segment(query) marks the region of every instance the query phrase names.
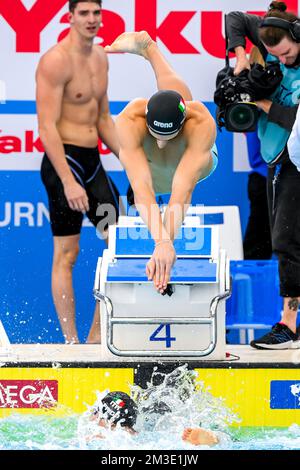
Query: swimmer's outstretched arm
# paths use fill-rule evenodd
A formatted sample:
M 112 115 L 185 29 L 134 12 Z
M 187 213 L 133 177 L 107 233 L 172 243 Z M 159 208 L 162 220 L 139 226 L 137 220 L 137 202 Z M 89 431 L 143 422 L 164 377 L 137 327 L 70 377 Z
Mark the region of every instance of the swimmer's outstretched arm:
M 149 230 L 156 245 L 155 249 L 150 261 L 147 266 L 146 273 L 149 280 L 153 280 L 157 290 L 162 293 L 165 289 L 170 276 L 171 269 L 176 259 L 176 255 L 172 241 L 162 221 L 160 210 L 157 204 L 152 182 L 152 176 L 146 156 L 142 146 L 143 141 L 147 131 L 144 115 L 147 100 L 141 99 L 132 101 L 119 116 L 116 120 L 116 125 L 120 143 L 120 159 L 125 169 L 134 193 L 136 207 Z M 165 285 L 161 280 L 166 279 Z
M 190 204 L 193 191 L 198 181 L 206 177 L 211 172 L 212 164 L 211 149 L 214 143 L 216 135 L 216 128 L 214 120 L 203 104 L 196 102 L 190 102 L 189 107 L 188 114 L 183 131 L 187 143 L 187 147 L 179 163 L 173 178 L 171 196 L 165 212 L 164 225 L 172 240 L 176 237 L 177 232 L 183 221 L 187 210 Z

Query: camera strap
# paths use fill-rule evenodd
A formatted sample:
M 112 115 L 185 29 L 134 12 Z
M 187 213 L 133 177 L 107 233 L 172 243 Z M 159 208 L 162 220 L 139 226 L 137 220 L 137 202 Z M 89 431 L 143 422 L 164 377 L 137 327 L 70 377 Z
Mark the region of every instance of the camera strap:
M 227 22 L 226 20 L 227 16 L 225 13 L 224 17 L 225 25 L 225 64 L 228 68 L 229 66 L 229 42 L 227 32 Z

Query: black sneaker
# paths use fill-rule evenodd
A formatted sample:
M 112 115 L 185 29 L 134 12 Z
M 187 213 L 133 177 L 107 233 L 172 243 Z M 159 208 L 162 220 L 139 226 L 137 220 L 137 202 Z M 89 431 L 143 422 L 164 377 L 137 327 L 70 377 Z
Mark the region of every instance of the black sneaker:
M 259 349 L 288 349 L 293 348 L 293 342 L 298 340 L 298 335 L 294 333 L 284 324 L 280 323 L 277 323 L 273 326 L 271 331 L 260 338 L 256 340 L 251 341 L 250 344 L 253 347 Z

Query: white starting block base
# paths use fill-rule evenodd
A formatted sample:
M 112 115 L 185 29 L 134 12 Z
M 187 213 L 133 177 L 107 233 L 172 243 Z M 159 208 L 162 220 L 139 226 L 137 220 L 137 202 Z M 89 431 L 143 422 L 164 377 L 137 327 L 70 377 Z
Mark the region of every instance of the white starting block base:
M 177 358 L 198 359 L 200 351 L 206 351 L 205 359 L 225 359 L 225 307 L 224 302 L 219 304 L 217 312 L 218 318 L 218 326 L 215 338 L 213 332 L 216 320 L 211 325 L 210 306 L 205 299 L 217 296 L 216 287 L 208 285 L 173 285 L 174 291 L 172 296 L 163 296 L 156 292 L 151 282 L 147 284 L 108 285 L 106 290 L 107 296 L 114 299 L 114 324 L 110 335 L 106 316 L 101 309 L 103 338 L 108 337 L 109 346 L 103 341 L 101 348 L 101 359 L 106 360 L 125 360 L 137 358 L 143 359 L 157 357 L 165 360 Z M 127 318 L 131 318 L 132 324 L 127 323 Z
M 183 225 L 174 243 L 177 256 L 177 260 L 172 270 L 170 283 L 172 295 L 160 295 L 155 289 L 152 281 L 148 281 L 146 274 L 146 265 L 154 250 L 154 244 L 146 226 L 142 224 L 140 218 L 123 218 L 119 225 L 110 227 L 109 246 L 103 253 L 103 258 L 99 258 L 96 273 L 94 290 L 96 299 L 101 301 L 101 359 L 109 361 L 147 360 L 151 361 L 155 358 L 166 360 L 182 359 L 197 360 L 224 360 L 226 356 L 225 347 L 225 300 L 230 294 L 229 262 L 224 251 L 219 248 L 218 227 L 200 226 L 199 217 L 189 217 L 189 223 Z

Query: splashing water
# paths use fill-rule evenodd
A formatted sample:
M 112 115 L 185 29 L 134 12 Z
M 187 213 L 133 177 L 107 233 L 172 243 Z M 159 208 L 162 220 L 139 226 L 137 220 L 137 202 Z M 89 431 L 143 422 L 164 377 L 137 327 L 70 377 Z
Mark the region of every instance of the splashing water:
M 265 428 L 232 428 L 231 425 L 240 423 L 238 416 L 225 406 L 224 400 L 213 396 L 202 382 L 196 380 L 198 374 L 194 371 L 188 370 L 187 366 L 182 366 L 167 374 L 155 371 L 145 390 L 135 385 L 131 387 L 131 394 L 138 406 L 139 414 L 135 428 L 139 434 L 133 435 L 126 432 L 117 425 L 116 429 L 101 428 L 101 437 L 99 437 L 99 425 L 90 419 L 92 408 L 100 404 L 102 399 L 109 391 L 97 392 L 97 401 L 91 406 L 87 404 L 87 411 L 81 415 L 74 414 L 67 409 L 63 418 L 50 415 L 39 416 L 21 415 L 16 412 L 8 417 L 0 420 L 0 449 L 39 449 L 43 450 L 60 449 L 84 449 L 125 450 L 129 449 L 152 450 L 170 449 L 175 450 L 194 449 L 196 448 L 180 439 L 184 428 L 200 426 L 217 432 L 220 442 L 214 449 L 300 449 L 300 427 L 295 424 L 285 429 Z M 197 449 L 208 449 L 205 445 Z
M 177 368 L 172 372 L 168 374 L 154 371 L 151 380 L 147 385 L 147 389 L 144 390 L 137 386 L 132 386 L 132 394 L 138 405 L 139 411 L 139 415 L 137 425 L 137 429 L 169 430 L 171 428 L 174 433 L 180 435 L 185 427 L 201 427 L 214 430 L 224 431 L 233 423 L 239 421 L 239 417 L 226 407 L 222 399 L 214 397 L 205 386 L 203 382 L 196 382 L 198 373 L 188 369 L 186 365 Z M 157 385 L 155 383 L 159 380 L 161 383 Z

